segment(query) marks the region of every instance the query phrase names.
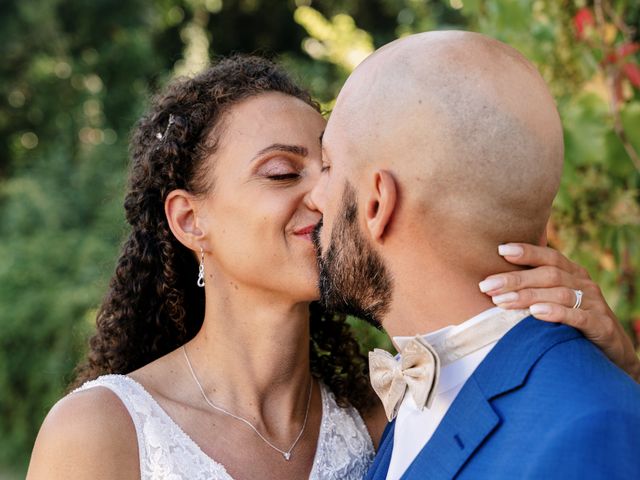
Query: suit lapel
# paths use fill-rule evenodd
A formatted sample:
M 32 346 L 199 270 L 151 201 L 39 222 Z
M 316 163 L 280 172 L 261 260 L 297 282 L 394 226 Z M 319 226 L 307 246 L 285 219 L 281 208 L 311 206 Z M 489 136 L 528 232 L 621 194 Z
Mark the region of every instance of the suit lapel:
M 500 418 L 489 403 L 475 381 L 471 380 L 466 385 L 454 402 L 434 434 L 404 474 L 402 479 L 421 478 L 453 478 L 466 461 L 487 436 L 491 434 L 500 423 Z
M 485 439 L 498 429 L 501 422 L 500 416 L 496 413 L 491 404 L 492 399 L 521 387 L 526 381 L 526 377 L 539 358 L 554 345 L 580 337 L 580 333 L 571 328 L 561 325 L 542 322 L 532 317 L 527 317 L 512 329 L 500 340 L 466 383 L 431 438 L 404 474 L 402 479 L 423 478 L 454 478 L 459 471 Z

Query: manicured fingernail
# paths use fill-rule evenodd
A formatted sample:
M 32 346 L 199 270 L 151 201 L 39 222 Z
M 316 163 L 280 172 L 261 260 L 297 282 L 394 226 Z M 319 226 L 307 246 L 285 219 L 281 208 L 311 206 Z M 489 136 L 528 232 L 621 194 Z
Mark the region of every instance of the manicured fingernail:
M 495 290 L 503 287 L 506 283 L 504 277 L 495 277 L 484 280 L 479 283 L 479 287 L 481 291 L 485 293 L 489 291 Z
M 517 245 L 509 244 L 502 244 L 504 245 L 499 245 L 498 250 L 499 255 L 504 256 L 510 256 L 517 257 L 523 255 L 524 251 L 522 247 Z
M 520 295 L 516 292 L 509 292 L 499 295 L 497 295 L 493 297 L 492 298 L 493 303 L 497 305 L 501 304 L 510 303 L 517 301 Z
M 549 305 L 543 304 L 534 304 L 529 307 L 529 309 L 532 315 L 546 315 L 551 313 L 551 309 Z

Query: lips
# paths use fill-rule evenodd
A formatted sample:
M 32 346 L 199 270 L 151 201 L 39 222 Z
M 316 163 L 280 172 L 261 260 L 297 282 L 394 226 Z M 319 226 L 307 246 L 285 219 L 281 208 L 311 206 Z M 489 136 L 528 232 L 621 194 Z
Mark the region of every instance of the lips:
M 311 224 L 313 225 L 310 225 L 294 231 L 294 234 L 297 235 L 302 236 L 306 236 L 311 235 L 311 234 L 314 230 L 316 226 L 316 224 Z

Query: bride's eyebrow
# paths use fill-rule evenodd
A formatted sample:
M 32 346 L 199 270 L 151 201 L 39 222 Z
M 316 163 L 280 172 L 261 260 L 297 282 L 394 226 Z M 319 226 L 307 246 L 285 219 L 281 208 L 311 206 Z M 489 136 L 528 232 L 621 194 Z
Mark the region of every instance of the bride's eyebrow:
M 308 157 L 308 149 L 305 147 L 297 145 L 292 145 L 275 143 L 261 150 L 252 158 L 252 162 L 264 154 L 276 151 L 291 153 L 298 156 L 304 157 Z

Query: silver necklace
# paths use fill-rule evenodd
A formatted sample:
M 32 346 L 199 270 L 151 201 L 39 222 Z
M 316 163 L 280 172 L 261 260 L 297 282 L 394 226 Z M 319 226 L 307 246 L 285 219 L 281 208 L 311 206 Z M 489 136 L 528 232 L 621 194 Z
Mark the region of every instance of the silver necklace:
M 186 350 L 186 348 L 183 344 L 182 348 L 186 361 L 192 376 L 200 391 L 204 399 L 209 406 L 218 411 L 242 422 L 249 426 L 268 446 L 282 454 L 285 460 L 289 461 L 291 456 L 292 451 L 302 436 L 305 429 L 308 417 L 310 402 L 312 394 L 313 380 L 311 380 L 309 390 L 304 420 L 301 430 L 288 450 L 283 450 L 274 445 L 273 443 L 263 436 L 253 424 L 244 418 L 234 414 L 216 405 L 210 401 L 205 392 L 195 373 Z

